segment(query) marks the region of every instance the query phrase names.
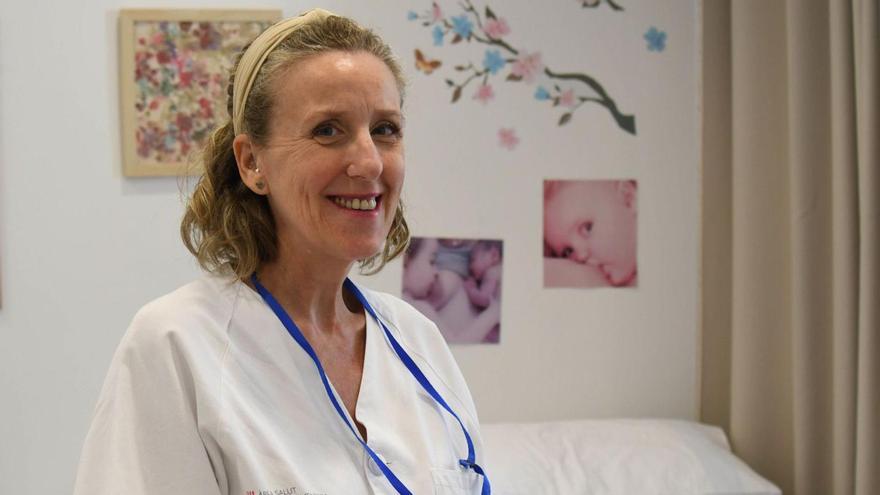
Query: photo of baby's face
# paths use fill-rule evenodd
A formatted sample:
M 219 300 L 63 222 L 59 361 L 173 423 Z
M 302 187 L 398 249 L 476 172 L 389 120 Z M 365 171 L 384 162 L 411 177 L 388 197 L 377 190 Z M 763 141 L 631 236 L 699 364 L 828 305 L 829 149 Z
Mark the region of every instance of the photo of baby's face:
M 610 286 L 630 286 L 634 284 L 637 268 L 636 232 L 637 220 L 636 183 L 628 180 L 579 180 L 575 181 L 546 181 L 545 186 L 544 211 L 544 238 L 545 250 L 548 257 L 565 259 L 597 269 Z M 594 282 L 553 284 L 553 280 L 546 280 L 546 286 L 597 286 Z

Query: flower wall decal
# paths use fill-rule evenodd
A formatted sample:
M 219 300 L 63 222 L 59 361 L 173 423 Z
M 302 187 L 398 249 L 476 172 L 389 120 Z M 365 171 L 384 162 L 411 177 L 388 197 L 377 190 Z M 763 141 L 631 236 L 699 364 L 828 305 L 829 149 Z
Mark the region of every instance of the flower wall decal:
M 501 128 L 498 132 L 498 137 L 500 146 L 505 148 L 509 150 L 513 150 L 517 146 L 520 141 L 516 134 L 515 129 L 511 128 Z
M 421 13 L 413 11 L 407 12 L 407 20 L 420 22 L 422 26 L 429 29 L 434 47 L 465 42 L 486 45 L 479 63 L 469 62 L 452 66 L 459 76 L 445 79 L 447 87 L 452 91 L 451 102 L 458 103 L 464 89 L 473 83 L 478 87 L 472 98 L 485 105 L 495 97 L 498 86 L 490 84 L 490 79 L 504 75 L 504 82 L 534 84 L 544 80 L 552 81 L 553 93 L 541 87 L 534 93 L 535 99 L 566 108 L 556 123 L 561 126 L 570 122 L 575 112 L 585 103 L 598 104 L 607 110 L 619 128 L 631 134 L 636 135 L 635 116 L 620 111 L 615 101 L 597 79 L 583 72 L 566 72 L 556 71 L 545 65 L 540 51 L 514 47 L 507 39 L 512 30 L 506 19 L 499 16 L 487 5 L 481 13 L 470 0 L 463 0 L 459 5 L 461 11 L 448 16 L 435 1 L 429 9 Z M 602 1 L 583 1 L 585 7 L 598 6 Z M 610 0 L 605 0 L 613 10 L 623 10 L 617 4 Z M 566 84 L 564 89 L 558 84 Z
M 492 99 L 494 98 L 494 92 L 492 86 L 488 84 L 481 84 L 478 88 L 476 93 L 474 94 L 473 98 L 479 101 L 484 104 L 488 103 Z
M 648 50 L 651 51 L 661 52 L 665 49 L 667 34 L 663 31 L 659 31 L 656 27 L 652 26 L 644 35 L 644 39 L 646 40 Z

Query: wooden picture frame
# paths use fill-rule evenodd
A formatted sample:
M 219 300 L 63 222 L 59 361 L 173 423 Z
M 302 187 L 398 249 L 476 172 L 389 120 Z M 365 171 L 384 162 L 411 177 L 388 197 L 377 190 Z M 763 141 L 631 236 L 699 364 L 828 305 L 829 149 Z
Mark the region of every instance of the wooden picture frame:
M 120 99 L 123 169 L 124 176 L 148 176 L 193 175 L 201 173 L 201 167 L 194 164 L 190 159 L 217 125 L 227 118 L 226 99 L 229 71 L 239 50 L 268 26 L 281 19 L 281 11 L 276 9 L 235 10 L 145 9 L 121 9 L 119 15 Z

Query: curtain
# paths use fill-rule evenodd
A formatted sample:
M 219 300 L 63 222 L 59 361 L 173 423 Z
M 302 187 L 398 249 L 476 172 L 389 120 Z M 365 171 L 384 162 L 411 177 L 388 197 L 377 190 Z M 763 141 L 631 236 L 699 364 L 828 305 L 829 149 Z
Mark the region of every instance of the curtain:
M 836 494 L 874 495 L 880 493 L 880 207 L 880 37 L 878 0 L 733 0 L 705 0 L 703 4 L 703 207 L 701 419 L 726 428 L 736 454 L 791 495 Z

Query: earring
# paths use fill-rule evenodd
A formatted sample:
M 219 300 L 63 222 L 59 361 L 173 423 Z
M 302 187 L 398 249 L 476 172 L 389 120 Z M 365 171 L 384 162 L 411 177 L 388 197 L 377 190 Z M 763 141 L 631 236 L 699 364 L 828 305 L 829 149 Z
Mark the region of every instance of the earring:
M 262 190 L 265 188 L 265 184 L 262 179 L 258 179 L 255 183 L 255 187 L 260 190 Z M 259 167 L 255 167 L 254 169 L 254 173 L 258 174 L 260 173 L 260 169 Z

